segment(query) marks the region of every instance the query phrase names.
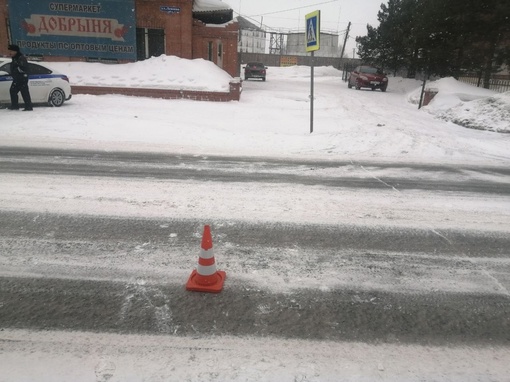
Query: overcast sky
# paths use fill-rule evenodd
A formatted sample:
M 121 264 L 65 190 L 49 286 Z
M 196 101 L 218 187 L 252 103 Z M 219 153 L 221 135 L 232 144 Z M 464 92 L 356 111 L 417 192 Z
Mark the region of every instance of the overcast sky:
M 326 32 L 340 33 L 339 41 L 343 41 L 349 21 L 352 23 L 345 53 L 352 57 L 356 35 L 366 35 L 366 25 L 369 24 L 374 26 L 378 25 L 377 14 L 382 3 L 387 3 L 387 0 L 222 0 L 234 10 L 234 16 L 241 15 L 248 18 L 257 25 L 264 24 L 265 28 L 274 28 L 283 32 L 291 30 L 295 32 L 299 29 L 304 32 L 305 24 L 305 15 L 316 10 L 321 10 L 321 31 Z

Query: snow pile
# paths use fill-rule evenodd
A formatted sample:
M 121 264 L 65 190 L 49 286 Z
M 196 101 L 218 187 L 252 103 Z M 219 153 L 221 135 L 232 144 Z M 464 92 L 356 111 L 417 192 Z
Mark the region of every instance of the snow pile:
M 438 91 L 429 105 L 423 107 L 423 110 L 435 115 L 437 118 L 455 123 L 464 127 L 476 129 L 510 133 L 510 92 L 499 94 L 494 91 L 477 87 L 458 81 L 451 77 L 426 83 L 426 89 Z M 412 103 L 418 104 L 421 92 L 421 86 L 408 94 L 408 101 Z
M 199 59 L 189 60 L 171 56 L 162 55 L 142 61 L 132 63 L 120 64 L 61 62 L 47 62 L 43 64 L 55 71 L 68 75 L 70 79 L 71 85 L 78 86 L 142 87 L 147 88 L 159 88 L 183 90 L 210 91 L 224 92 L 229 90 L 229 84 L 232 79 L 230 75 L 210 61 Z
M 501 94 L 463 103 L 449 109 L 444 112 L 439 114 L 438 117 L 468 128 L 510 133 L 510 92 L 506 92 Z
M 402 94 L 414 94 L 417 89 L 421 92 L 422 81 L 417 80 L 413 79 L 398 77 L 388 77 L 388 87 L 391 92 L 396 92 Z M 413 99 L 409 99 L 409 102 L 418 104 L 419 100 L 419 92 L 417 100 Z
M 268 79 L 272 76 L 276 77 L 302 81 L 310 83 L 311 69 L 309 66 L 295 65 L 294 66 L 284 67 L 268 67 L 268 71 L 267 73 Z M 331 78 L 338 78 L 342 76 L 342 72 L 332 66 L 322 66 L 318 67 L 314 67 L 314 79 L 319 80 L 324 77 L 328 77 L 331 81 Z M 246 65 L 242 65 L 243 68 Z

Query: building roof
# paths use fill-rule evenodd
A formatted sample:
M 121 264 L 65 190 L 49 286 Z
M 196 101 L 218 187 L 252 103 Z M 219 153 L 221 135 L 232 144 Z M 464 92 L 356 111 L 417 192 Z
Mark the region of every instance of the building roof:
M 264 32 L 264 30 L 256 25 L 249 21 L 245 18 L 241 16 L 238 16 L 237 18 L 239 25 L 239 29 L 242 30 L 255 30 Z
M 203 12 L 220 11 L 231 10 L 230 6 L 222 1 L 220 0 L 194 0 L 193 5 L 193 12 Z
M 193 5 L 193 17 L 196 19 L 201 21 L 206 24 L 216 24 L 218 25 L 227 23 L 233 20 L 233 10 L 226 4 L 219 0 L 194 0 Z

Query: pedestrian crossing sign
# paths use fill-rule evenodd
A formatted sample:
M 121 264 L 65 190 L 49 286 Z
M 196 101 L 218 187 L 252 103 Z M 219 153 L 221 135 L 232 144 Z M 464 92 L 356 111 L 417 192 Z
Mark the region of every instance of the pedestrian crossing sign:
M 306 52 L 310 52 L 315 51 L 320 49 L 320 10 L 318 10 L 305 15 L 306 23 L 306 30 L 305 34 L 306 38 Z

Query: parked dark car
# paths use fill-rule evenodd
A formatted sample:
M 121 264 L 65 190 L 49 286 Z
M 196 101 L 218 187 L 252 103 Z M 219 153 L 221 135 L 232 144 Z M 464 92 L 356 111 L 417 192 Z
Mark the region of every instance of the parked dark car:
M 357 89 L 364 88 L 370 88 L 373 90 L 379 89 L 384 93 L 387 89 L 388 83 L 388 79 L 385 73 L 381 70 L 375 67 L 369 66 L 358 66 L 350 74 L 348 81 L 348 88 L 352 88 L 353 86 Z
M 267 68 L 263 63 L 257 62 L 250 62 L 252 63 L 247 63 L 247 64 L 244 68 L 244 76 L 245 80 L 247 80 L 251 78 L 259 78 L 263 81 L 267 80 L 266 79 L 266 72 Z

